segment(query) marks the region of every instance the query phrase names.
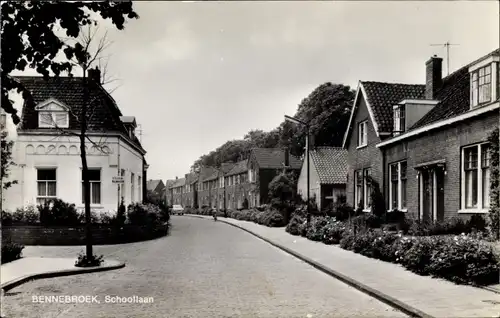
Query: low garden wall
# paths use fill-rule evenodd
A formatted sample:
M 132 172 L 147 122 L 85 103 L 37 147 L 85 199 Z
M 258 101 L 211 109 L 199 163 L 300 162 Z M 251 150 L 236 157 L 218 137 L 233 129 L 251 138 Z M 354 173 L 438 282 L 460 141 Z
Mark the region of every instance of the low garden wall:
M 10 225 L 8 226 L 2 225 L 2 240 L 24 245 L 86 245 L 85 234 L 85 225 L 71 226 L 53 226 L 31 225 Z M 126 224 L 120 228 L 109 225 L 92 225 L 92 243 L 96 245 L 102 245 L 126 243 L 149 240 L 168 235 L 168 224 L 166 223 L 152 230 L 149 226 L 142 226 Z

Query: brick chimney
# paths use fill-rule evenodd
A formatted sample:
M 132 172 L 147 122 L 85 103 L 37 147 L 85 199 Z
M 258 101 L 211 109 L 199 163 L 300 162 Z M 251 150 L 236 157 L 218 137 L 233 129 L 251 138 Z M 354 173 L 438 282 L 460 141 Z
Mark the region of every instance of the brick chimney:
M 287 167 L 290 165 L 289 162 L 289 149 L 290 148 L 286 147 L 284 149 L 284 166 Z
M 89 69 L 88 72 L 88 78 L 93 81 L 99 83 L 101 83 L 101 72 L 97 66 L 95 69 Z
M 438 57 L 435 55 L 429 59 L 426 63 L 426 76 L 425 99 L 435 99 L 436 92 L 442 87 L 442 60 L 444 59 Z

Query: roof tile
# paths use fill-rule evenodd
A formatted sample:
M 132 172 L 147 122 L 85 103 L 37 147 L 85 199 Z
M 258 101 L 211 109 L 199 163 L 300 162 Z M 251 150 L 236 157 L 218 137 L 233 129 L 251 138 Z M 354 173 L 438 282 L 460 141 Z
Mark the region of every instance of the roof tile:
M 258 164 L 260 169 L 280 169 L 284 168 L 285 153 L 284 149 L 278 148 L 253 148 L 252 152 Z M 289 157 L 289 164 L 292 169 L 300 169 L 302 164 L 302 160 L 290 154 Z
M 318 147 L 310 152 L 311 161 L 313 162 L 320 179 L 320 184 L 345 184 L 347 180 L 348 167 L 347 162 L 347 150 L 339 147 Z

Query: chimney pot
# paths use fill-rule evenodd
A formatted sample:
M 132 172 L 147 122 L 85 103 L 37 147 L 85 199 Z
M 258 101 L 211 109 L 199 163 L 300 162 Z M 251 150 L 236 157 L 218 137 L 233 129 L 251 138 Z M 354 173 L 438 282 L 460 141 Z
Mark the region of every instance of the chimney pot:
M 435 98 L 436 93 L 442 86 L 442 60 L 444 59 L 438 57 L 435 55 L 429 59 L 426 63 L 426 81 L 425 94 L 425 98 L 431 100 Z
M 96 69 L 89 69 L 88 72 L 88 78 L 93 81 L 99 83 L 101 82 L 101 73 L 98 67 L 94 68 Z

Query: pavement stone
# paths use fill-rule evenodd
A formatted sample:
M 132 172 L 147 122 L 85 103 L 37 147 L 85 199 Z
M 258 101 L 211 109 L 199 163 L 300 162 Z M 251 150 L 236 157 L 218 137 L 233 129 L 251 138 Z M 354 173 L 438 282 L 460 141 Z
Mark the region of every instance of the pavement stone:
M 124 262 L 128 265 L 121 270 L 40 280 L 24 284 L 6 293 L 4 299 L 6 317 L 179 317 L 208 318 L 212 317 L 285 318 L 305 317 L 316 318 L 357 317 L 407 317 L 403 313 L 333 278 L 246 232 L 223 223 L 181 216 L 173 216 L 170 236 L 150 241 L 119 245 L 95 247 L 96 253 Z M 78 303 L 72 304 L 34 303 L 31 298 L 38 295 L 98 295 L 102 303 Z M 81 247 L 27 247 L 24 251 L 25 256 L 71 257 L 77 254 Z M 103 303 L 105 295 L 153 297 L 155 302 L 149 304 L 125 303 L 119 304 Z
M 400 265 L 369 258 L 341 248 L 337 246 L 326 245 L 320 242 L 315 242 L 299 236 L 293 236 L 285 232 L 285 228 L 272 228 L 245 221 L 241 221 L 228 218 L 220 218 L 220 220 L 237 225 L 326 266 L 333 270 L 411 306 L 418 309 L 431 316 L 438 317 L 500 317 L 500 294 L 476 287 L 455 284 L 446 280 L 417 275 L 407 270 Z

